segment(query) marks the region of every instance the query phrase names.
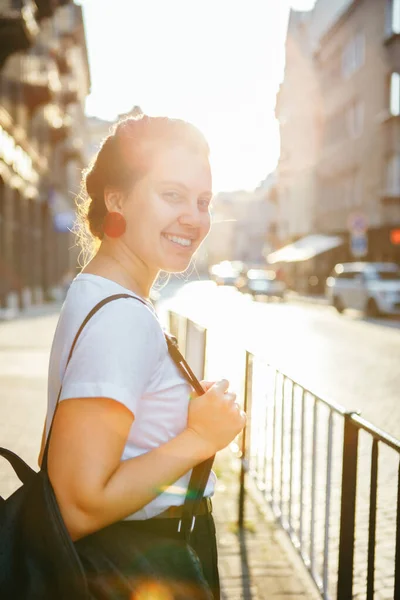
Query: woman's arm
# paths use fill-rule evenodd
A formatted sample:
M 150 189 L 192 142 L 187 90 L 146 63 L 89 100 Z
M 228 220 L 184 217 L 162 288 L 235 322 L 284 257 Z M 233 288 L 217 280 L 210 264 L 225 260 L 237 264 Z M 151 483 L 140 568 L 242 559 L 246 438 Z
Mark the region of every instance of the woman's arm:
M 48 465 L 49 473 L 65 523 L 73 539 L 78 539 L 103 527 L 124 518 L 140 509 L 197 464 L 228 444 L 243 429 L 244 417 L 233 404 L 234 395 L 224 394 L 229 382 L 224 381 L 211 387 L 205 395 L 191 401 L 187 429 L 169 442 L 141 456 L 124 461 L 121 458 L 128 434 L 133 421 L 133 414 L 123 405 L 108 398 L 86 398 L 65 400 L 61 402 L 55 417 L 50 445 Z

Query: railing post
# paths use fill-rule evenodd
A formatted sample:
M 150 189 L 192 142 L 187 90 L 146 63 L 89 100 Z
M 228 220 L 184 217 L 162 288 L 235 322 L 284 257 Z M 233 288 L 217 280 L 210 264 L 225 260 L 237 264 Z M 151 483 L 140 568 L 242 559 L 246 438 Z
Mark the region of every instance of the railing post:
M 356 504 L 357 478 L 358 444 L 358 428 L 352 420 L 352 413 L 344 415 L 344 432 L 343 447 L 342 470 L 342 484 L 339 551 L 338 581 L 337 592 L 337 600 L 352 600 L 353 594 L 353 578 Z
M 238 524 L 241 529 L 244 523 L 245 484 L 245 476 L 248 469 L 248 465 L 249 459 L 247 455 L 248 443 L 250 427 L 250 416 L 251 388 L 252 381 L 251 358 L 251 354 L 246 350 L 245 380 L 244 389 L 244 410 L 247 416 L 247 421 L 241 437 L 241 458 L 240 481 L 239 495 L 238 518 Z

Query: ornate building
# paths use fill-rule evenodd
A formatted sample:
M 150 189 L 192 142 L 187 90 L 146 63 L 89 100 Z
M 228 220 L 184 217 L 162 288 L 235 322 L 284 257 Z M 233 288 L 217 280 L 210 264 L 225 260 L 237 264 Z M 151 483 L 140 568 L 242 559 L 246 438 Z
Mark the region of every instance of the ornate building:
M 66 272 L 75 264 L 76 253 L 71 253 L 74 195 L 78 191 L 81 170 L 85 165 L 85 127 L 84 104 L 90 88 L 90 77 L 82 11 L 81 7 L 67 0 L 55 1 L 0 0 L 0 308 L 22 308 L 51 298 Z

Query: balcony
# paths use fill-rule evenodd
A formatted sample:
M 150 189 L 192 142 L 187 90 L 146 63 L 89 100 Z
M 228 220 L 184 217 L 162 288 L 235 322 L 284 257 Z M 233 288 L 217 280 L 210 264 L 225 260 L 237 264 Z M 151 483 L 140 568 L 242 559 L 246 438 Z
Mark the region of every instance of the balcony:
M 54 48 L 50 50 L 50 55 L 53 59 L 58 69 L 60 75 L 67 75 L 71 74 L 72 70 L 72 66 L 70 58 L 70 54 L 69 49 L 61 47 Z
M 57 0 L 34 0 L 37 7 L 36 16 L 37 20 L 40 21 L 44 19 L 52 17 L 56 8 L 58 3 Z
M 59 106 L 55 104 L 50 104 L 46 106 L 44 114 L 49 130 L 49 140 L 52 145 L 56 145 L 61 142 L 65 141 L 68 137 L 71 130 L 72 120 L 70 116 L 63 113 Z
M 53 64 L 53 70 L 48 57 L 37 55 L 24 56 L 23 67 L 22 86 L 24 102 L 28 109 L 31 118 L 36 110 L 42 106 L 50 103 L 54 99 L 56 94 L 61 88 L 61 86 L 57 71 Z
M 26 50 L 32 46 L 39 31 L 38 25 L 35 19 L 32 3 L 28 3 L 23 7 L 21 11 L 13 11 L 5 12 L 0 14 L 0 69 L 8 57 L 14 53 Z
M 381 197 L 381 204 L 384 206 L 395 206 L 400 205 L 400 188 L 393 190 L 386 190 L 382 192 Z
M 57 8 L 71 3 L 72 0 L 34 0 L 37 8 L 36 13 L 36 17 L 38 21 L 40 21 L 47 18 L 51 18 L 54 14 L 54 13 Z

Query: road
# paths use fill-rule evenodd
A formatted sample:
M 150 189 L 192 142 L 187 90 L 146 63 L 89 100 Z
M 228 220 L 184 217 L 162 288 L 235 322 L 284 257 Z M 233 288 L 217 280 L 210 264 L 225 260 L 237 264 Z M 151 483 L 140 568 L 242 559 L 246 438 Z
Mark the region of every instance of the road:
M 400 321 L 384 320 L 364 320 L 361 315 L 353 312 L 340 315 L 332 308 L 328 306 L 298 302 L 287 303 L 255 301 L 231 288 L 219 288 L 210 281 L 190 283 L 175 290 L 175 294 L 162 302 L 162 309 L 175 306 L 203 324 L 223 331 L 227 351 L 233 345 L 243 345 L 252 352 L 266 356 L 269 361 L 292 378 L 324 399 L 329 399 L 351 410 L 360 411 L 365 418 L 394 436 L 400 438 Z

